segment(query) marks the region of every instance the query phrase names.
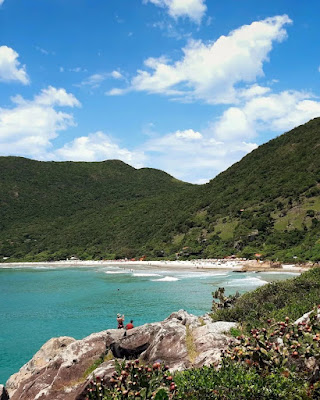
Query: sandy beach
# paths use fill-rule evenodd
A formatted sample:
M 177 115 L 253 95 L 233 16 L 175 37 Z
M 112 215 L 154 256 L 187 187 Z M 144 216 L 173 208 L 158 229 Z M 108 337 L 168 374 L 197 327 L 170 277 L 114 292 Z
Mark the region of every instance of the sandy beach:
M 146 269 L 150 268 L 152 270 L 159 268 L 171 270 L 195 270 L 199 271 L 216 270 L 225 270 L 239 272 L 270 272 L 270 271 L 283 273 L 284 272 L 303 272 L 309 269 L 310 267 L 306 265 L 302 266 L 301 265 L 297 266 L 293 264 L 283 264 L 280 266 L 274 267 L 268 262 L 262 262 L 254 260 L 240 260 L 236 259 L 232 260 L 228 259 L 198 259 L 200 260 L 182 261 L 178 260 L 174 261 L 143 261 L 121 260 L 84 261 L 80 260 L 66 260 L 50 262 L 26 262 L 0 263 L 0 268 L 17 268 L 30 268 L 43 265 L 55 267 L 60 267 L 64 268 L 106 266 L 111 265 L 126 269 L 128 268 L 132 269 L 144 267 Z

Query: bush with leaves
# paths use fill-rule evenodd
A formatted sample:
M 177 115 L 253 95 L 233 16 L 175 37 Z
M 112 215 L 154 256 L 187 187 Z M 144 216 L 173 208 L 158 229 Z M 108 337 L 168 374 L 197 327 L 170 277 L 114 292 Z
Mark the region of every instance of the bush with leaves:
M 176 386 L 171 375 L 168 371 L 168 367 L 157 362 L 150 366 L 141 365 L 138 359 L 134 361 L 124 362 L 120 363 L 116 361 L 115 364 L 116 370 L 112 377 L 108 383 L 98 377 L 91 381 L 87 388 L 87 400 L 106 400 L 110 399 L 123 400 L 152 400 L 167 400 L 172 399 L 176 391 Z
M 320 355 L 320 325 L 318 317 L 319 306 L 309 314 L 308 322 L 290 323 L 287 316 L 284 321 L 274 323 L 270 318 L 267 322 L 269 327 L 258 329 L 252 329 L 249 337 L 242 335 L 238 337 L 238 343 L 232 344 L 230 349 L 226 351 L 225 356 L 233 360 L 253 367 L 261 373 L 272 373 L 280 369 L 284 375 L 289 376 L 291 372 L 303 379 L 312 384 L 319 379 Z
M 260 374 L 258 370 L 225 359 L 219 371 L 212 366 L 193 369 L 177 373 L 175 376 L 175 381 L 179 389 L 175 395 L 174 400 L 180 400 L 296 400 L 311 399 L 304 381 L 298 380 L 292 375 L 287 377 L 278 372 L 272 374 L 264 375 Z

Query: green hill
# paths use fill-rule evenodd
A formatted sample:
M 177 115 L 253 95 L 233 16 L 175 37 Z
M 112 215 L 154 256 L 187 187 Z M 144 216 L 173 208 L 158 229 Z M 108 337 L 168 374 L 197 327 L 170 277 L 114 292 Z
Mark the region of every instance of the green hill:
M 202 234 L 207 239 L 204 253 L 208 256 L 214 255 L 221 246 L 223 250 L 227 246 L 229 250 L 247 257 L 259 252 L 270 258 L 292 261 L 296 259 L 320 259 L 320 158 L 320 119 L 317 118 L 259 147 L 199 190 L 199 195 L 203 201 L 203 206 L 193 218 L 195 225 L 194 230 L 202 228 Z
M 144 254 L 150 257 L 174 257 L 177 252 L 182 257 L 220 257 L 233 254 L 249 257 L 258 252 L 269 258 L 289 261 L 310 259 L 320 261 L 320 119 L 315 119 L 261 146 L 207 184 L 201 186 L 184 183 L 159 170 L 145 168 L 137 170 L 118 160 L 92 163 L 76 162 L 41 162 L 15 157 L 0 157 L 0 260 L 7 256 L 12 260 L 31 260 L 60 259 L 74 255 L 84 259 L 123 257 L 138 257 Z

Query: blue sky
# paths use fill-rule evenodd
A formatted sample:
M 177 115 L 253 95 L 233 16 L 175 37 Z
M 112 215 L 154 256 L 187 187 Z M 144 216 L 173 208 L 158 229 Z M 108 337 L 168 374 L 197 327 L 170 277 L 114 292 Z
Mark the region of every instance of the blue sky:
M 320 3 L 316 0 L 270 0 L 266 2 L 245 0 L 95 0 L 0 0 L 0 155 L 16 155 L 42 160 L 100 161 L 107 159 L 120 159 L 133 166 L 159 168 L 182 180 L 197 183 L 206 182 L 261 144 L 292 128 L 320 115 L 319 82 L 320 70 L 318 17 L 320 13 Z

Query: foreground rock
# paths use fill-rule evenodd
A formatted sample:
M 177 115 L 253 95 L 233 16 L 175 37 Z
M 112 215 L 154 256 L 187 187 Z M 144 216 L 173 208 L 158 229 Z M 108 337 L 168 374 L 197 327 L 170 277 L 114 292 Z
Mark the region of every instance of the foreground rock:
M 199 318 L 182 310 L 172 314 L 164 321 L 141 326 L 128 331 L 126 337 L 123 330 L 109 330 L 91 335 L 81 340 L 65 337 L 51 339 L 42 347 L 30 361 L 21 368 L 19 372 L 10 377 L 6 385 L 11 400 L 80 400 L 84 398 L 83 392 L 93 374 L 108 379 L 114 371 L 114 358 L 140 358 L 149 364 L 159 359 L 168 365 L 173 370 L 180 370 L 194 366 L 199 367 L 203 365 L 218 364 L 220 359 L 221 350 L 226 348 L 231 339 L 226 333 L 236 324 L 228 322 L 217 322 L 213 323 L 209 317 Z M 100 365 L 95 370 L 93 366 L 98 364 L 100 359 Z

